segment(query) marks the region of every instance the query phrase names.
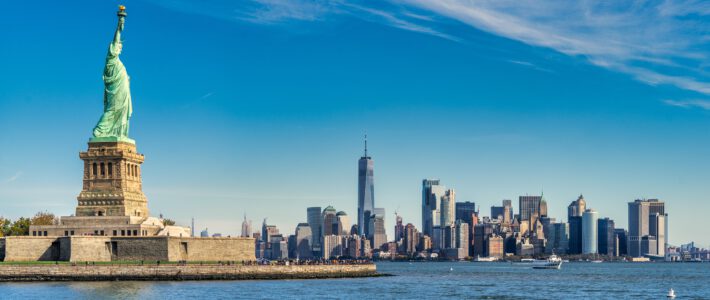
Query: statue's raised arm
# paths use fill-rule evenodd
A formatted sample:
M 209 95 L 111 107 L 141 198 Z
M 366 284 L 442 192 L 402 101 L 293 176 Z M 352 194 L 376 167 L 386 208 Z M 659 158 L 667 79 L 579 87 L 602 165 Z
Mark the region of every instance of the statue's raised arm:
M 120 42 L 120 37 L 121 33 L 123 30 L 125 21 L 125 17 L 121 16 L 120 15 L 117 28 L 115 34 L 114 39 L 114 43 L 119 42 Z
M 109 48 L 108 59 L 114 56 L 118 56 L 122 50 L 121 34 L 124 28 L 125 20 L 127 14 L 125 11 L 125 6 L 121 5 L 117 14 L 118 18 L 118 22 L 117 26 L 112 43 L 110 44 Z
M 119 5 L 118 18 L 118 23 L 113 40 L 110 45 L 105 64 L 103 76 L 104 86 L 104 112 L 93 131 L 93 136 L 90 142 L 114 141 L 133 142 L 128 136 L 129 120 L 132 114 L 132 102 L 130 92 L 129 78 L 125 68 L 119 57 L 122 51 L 122 47 L 121 34 L 123 30 L 126 16 L 125 7 Z

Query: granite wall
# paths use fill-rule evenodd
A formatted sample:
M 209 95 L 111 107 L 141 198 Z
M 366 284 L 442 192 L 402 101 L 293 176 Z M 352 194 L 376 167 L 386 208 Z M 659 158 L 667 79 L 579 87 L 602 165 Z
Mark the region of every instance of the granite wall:
M 232 238 L 212 237 L 210 238 L 171 238 L 168 243 L 169 255 L 168 260 L 173 261 L 187 260 L 188 261 L 251 261 L 255 260 L 255 244 L 253 238 Z
M 254 238 L 188 238 L 164 236 L 160 237 L 115 237 L 93 236 L 46 237 L 22 236 L 24 237 L 8 237 L 0 240 L 0 253 L 5 252 L 4 261 L 70 261 L 77 262 L 84 261 L 97 262 L 120 261 L 255 261 Z
M 4 261 L 50 261 L 59 260 L 60 256 L 60 243 L 57 237 L 44 237 L 22 236 L 10 236 L 4 238 L 4 248 L 5 254 Z
M 110 238 L 113 245 L 112 261 L 124 261 L 156 260 L 169 261 L 168 248 L 168 241 L 172 238 L 166 237 L 124 237 L 120 238 Z M 78 256 L 75 261 L 85 261 Z
M 91 261 L 102 262 L 111 261 L 111 257 L 110 246 L 111 238 L 99 236 L 72 236 L 59 238 L 60 242 L 60 261 Z

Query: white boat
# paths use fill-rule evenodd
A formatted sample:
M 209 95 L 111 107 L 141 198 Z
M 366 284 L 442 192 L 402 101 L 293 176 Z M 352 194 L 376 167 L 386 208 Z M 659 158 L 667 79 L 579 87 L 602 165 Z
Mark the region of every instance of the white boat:
M 667 296 L 668 299 L 675 299 L 676 296 L 674 290 L 671 288 L 668 293 Z
M 535 260 L 533 263 L 533 268 L 536 269 L 560 269 L 562 264 L 562 260 L 557 256 L 553 254 L 545 260 Z
M 474 261 L 477 262 L 494 262 L 498 260 L 498 258 L 496 257 L 483 257 L 477 256 Z
M 530 266 L 537 260 L 530 258 L 524 258 L 519 261 L 515 262 L 511 262 L 511 265 L 522 266 Z
M 604 261 L 602 260 L 595 260 L 591 261 L 591 263 L 601 263 Z

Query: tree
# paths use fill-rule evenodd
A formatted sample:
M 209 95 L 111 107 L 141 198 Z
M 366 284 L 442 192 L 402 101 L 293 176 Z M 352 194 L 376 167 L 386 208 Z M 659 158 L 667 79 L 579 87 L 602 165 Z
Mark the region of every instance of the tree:
M 175 221 L 167 218 L 166 218 L 162 220 L 164 225 L 165 226 L 173 226 L 177 223 Z
M 6 236 L 9 234 L 12 221 L 3 217 L 0 217 L 0 236 Z
M 21 217 L 14 222 L 13 222 L 9 229 L 8 233 L 5 235 L 10 236 L 24 236 L 29 235 L 29 228 L 31 224 L 31 219 L 22 217 Z
M 32 225 L 54 225 L 55 217 L 55 215 L 51 213 L 44 211 L 46 212 L 40 212 L 36 213 L 34 217 L 32 217 L 31 222 Z

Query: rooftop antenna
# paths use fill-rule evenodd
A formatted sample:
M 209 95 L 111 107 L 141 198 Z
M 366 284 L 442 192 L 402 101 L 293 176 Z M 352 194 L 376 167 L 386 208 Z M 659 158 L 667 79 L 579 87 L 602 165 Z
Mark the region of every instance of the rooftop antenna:
M 367 157 L 367 134 L 365 131 L 364 140 L 364 156 Z

